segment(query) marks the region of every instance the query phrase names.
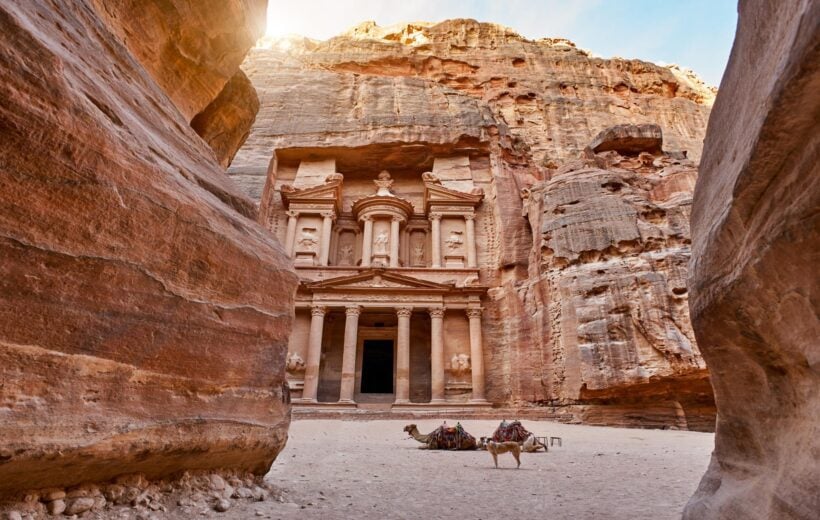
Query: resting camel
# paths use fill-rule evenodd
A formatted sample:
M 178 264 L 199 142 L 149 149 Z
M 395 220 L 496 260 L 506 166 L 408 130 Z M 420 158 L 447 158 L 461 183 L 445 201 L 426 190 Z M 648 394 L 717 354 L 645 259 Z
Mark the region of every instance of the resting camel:
M 468 433 L 458 424 L 454 427 L 448 427 L 446 423 L 427 435 L 422 435 L 415 424 L 406 425 L 403 431 L 407 432 L 417 441 L 425 445 L 421 448 L 434 449 L 465 450 L 473 450 L 477 448 L 476 442 L 475 438 Z

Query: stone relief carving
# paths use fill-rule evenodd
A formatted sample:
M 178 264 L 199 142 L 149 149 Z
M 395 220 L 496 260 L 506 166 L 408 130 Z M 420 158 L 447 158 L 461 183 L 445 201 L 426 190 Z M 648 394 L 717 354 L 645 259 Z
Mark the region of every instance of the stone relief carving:
M 300 238 L 297 240 L 301 250 L 306 251 L 315 251 L 318 243 L 318 239 L 315 228 L 302 228 Z
M 424 264 L 425 248 L 423 243 L 418 243 L 413 247 L 412 258 L 412 264 L 417 266 Z
M 291 373 L 295 373 L 304 372 L 306 368 L 306 364 L 299 354 L 293 352 L 288 355 L 286 359 L 286 368 L 287 372 Z
M 440 180 L 436 175 L 431 172 L 425 172 L 423 173 L 422 174 L 422 180 L 425 182 L 435 184 L 441 184 Z
M 445 242 L 452 253 L 461 249 L 463 242 L 463 233 L 460 231 L 452 230 L 449 235 Z
M 353 265 L 354 261 L 353 258 L 354 250 L 353 246 L 349 244 L 345 244 L 340 248 L 338 264 L 341 265 Z
M 387 196 L 394 196 L 391 190 L 394 182 L 391 177 L 388 171 L 384 170 L 378 174 L 378 178 L 372 182 L 378 187 L 376 195 Z
M 457 354 L 452 357 L 451 362 L 451 371 L 455 374 L 460 375 L 468 372 L 471 370 L 470 361 L 470 357 L 466 354 Z
M 374 253 L 379 254 L 387 254 L 387 247 L 389 242 L 389 238 L 387 232 L 383 231 L 377 235 L 374 241 Z

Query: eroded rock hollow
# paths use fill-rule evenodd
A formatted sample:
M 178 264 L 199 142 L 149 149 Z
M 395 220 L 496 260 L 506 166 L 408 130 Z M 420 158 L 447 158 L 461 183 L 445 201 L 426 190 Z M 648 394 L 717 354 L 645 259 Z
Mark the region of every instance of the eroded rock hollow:
M 124 473 L 142 473 L 149 478 L 167 476 L 186 468 L 232 468 L 264 473 L 285 443 L 290 410 L 283 368 L 296 278 L 279 244 L 255 221 L 256 205 L 232 185 L 220 164 L 241 144 L 241 137 L 203 141 L 189 123 L 202 114 L 196 129 L 207 138 L 210 122 L 217 122 L 226 132 L 244 136 L 255 112 L 250 89 L 237 67 L 263 28 L 265 1 L 185 1 L 59 2 L 4 1 L 0 12 L 0 352 L 0 497 L 23 490 L 109 479 Z
M 303 38 L 271 40 L 252 51 L 242 68 L 258 91 L 261 108 L 248 138 L 232 162 L 228 173 L 262 207 L 260 221 L 283 241 L 292 241 L 303 221 L 285 213 L 295 190 L 338 189 L 341 193 L 337 207 L 328 206 L 328 220 L 338 218 L 320 262 L 303 270 L 310 279 L 349 275 L 372 259 L 359 256 L 363 234 L 350 210 L 356 198 L 367 195 L 379 171 L 388 170 L 397 184 L 396 194 L 420 208 L 395 230 L 417 249 L 419 258 L 399 250 L 397 267 L 437 267 L 428 250 L 447 246 L 431 242 L 425 198 L 433 181 L 450 190 L 484 194 L 474 213 L 476 234 L 477 278 L 461 280 L 459 273 L 417 271 L 437 282 L 483 286 L 481 327 L 487 400 L 508 407 L 544 406 L 567 419 L 597 424 L 713 429 L 714 406 L 706 368 L 694 338 L 687 310 L 686 267 L 690 253 L 689 210 L 706 123 L 715 92 L 689 71 L 633 60 L 595 58 L 565 39 L 527 40 L 505 27 L 468 20 L 451 20 L 436 24 L 416 23 L 383 28 L 369 21 L 323 43 Z M 318 378 L 319 400 L 337 401 L 343 372 L 341 326 L 331 331 L 327 361 L 315 354 L 310 380 Z M 410 398 L 420 402 L 430 399 L 430 360 L 411 348 Z M 453 315 L 444 348 L 446 360 L 470 355 L 463 317 Z M 293 368 L 304 371 L 311 318 L 305 310 Z M 452 361 L 441 383 L 454 400 L 459 388 L 469 388 Z M 342 309 L 318 309 L 329 323 L 343 323 Z M 429 317 L 416 314 L 420 341 L 427 341 Z M 311 240 L 323 223 L 318 213 L 303 236 Z M 450 233 L 462 233 L 460 220 L 452 218 Z

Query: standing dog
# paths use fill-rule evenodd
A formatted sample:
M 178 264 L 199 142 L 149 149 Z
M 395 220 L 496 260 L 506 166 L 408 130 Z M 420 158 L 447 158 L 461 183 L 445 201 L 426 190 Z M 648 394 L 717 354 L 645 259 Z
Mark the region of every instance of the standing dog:
M 517 468 L 520 468 L 520 455 L 521 449 L 519 444 L 515 441 L 497 442 L 490 440 L 486 442 L 486 448 L 492 455 L 496 468 L 498 468 L 498 463 L 497 458 L 499 454 L 507 453 L 511 453 L 517 462 Z

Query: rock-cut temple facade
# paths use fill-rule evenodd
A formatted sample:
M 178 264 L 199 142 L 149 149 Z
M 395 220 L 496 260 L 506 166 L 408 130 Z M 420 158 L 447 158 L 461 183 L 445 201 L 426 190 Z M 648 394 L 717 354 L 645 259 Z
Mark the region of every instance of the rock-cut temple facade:
M 480 283 L 479 248 L 487 241 L 481 227 L 484 190 L 471 176 L 468 156 L 435 159 L 433 170 L 413 175 L 391 175 L 391 171 L 339 173 L 334 158 L 300 158 L 278 165 L 275 208 L 270 208 L 270 226 L 283 243 L 301 280 L 296 297 L 295 321 L 286 359 L 288 381 L 295 404 L 319 404 L 353 408 L 360 404 L 388 407 L 486 406 L 482 304 L 488 288 Z M 435 172 L 446 171 L 441 179 Z

